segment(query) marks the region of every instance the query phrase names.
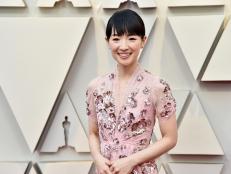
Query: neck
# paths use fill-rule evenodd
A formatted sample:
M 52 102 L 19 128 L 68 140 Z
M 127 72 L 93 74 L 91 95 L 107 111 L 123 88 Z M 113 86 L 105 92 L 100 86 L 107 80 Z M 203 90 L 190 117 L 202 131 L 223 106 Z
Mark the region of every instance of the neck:
M 128 66 L 124 66 L 117 64 L 117 72 L 120 80 L 127 80 L 131 77 L 135 70 L 136 70 L 137 66 L 139 66 L 139 63 L 135 62 L 137 63 L 132 64 L 134 65 Z

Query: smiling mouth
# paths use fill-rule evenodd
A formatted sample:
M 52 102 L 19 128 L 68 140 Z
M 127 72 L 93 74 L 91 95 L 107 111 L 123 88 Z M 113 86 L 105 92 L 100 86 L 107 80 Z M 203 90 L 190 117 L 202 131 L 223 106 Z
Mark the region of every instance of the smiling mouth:
M 119 53 L 117 54 L 121 57 L 119 58 L 125 59 L 129 57 L 132 53 Z

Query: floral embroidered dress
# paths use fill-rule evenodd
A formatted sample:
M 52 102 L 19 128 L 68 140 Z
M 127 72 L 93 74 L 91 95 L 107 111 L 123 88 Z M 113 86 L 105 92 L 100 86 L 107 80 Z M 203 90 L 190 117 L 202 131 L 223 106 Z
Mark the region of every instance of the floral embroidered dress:
M 175 113 L 176 109 L 176 103 L 169 86 L 165 81 L 143 69 L 138 65 L 136 69 L 133 73 L 124 92 L 124 98 L 120 100 L 118 92 L 119 91 L 118 78 L 118 74 L 117 69 L 115 72 L 101 76 L 93 80 L 89 85 L 86 93 L 87 99 L 87 115 L 97 123 L 99 132 L 101 154 L 106 158 L 110 160 L 114 160 L 128 156 L 147 147 L 151 140 L 153 129 L 156 119 L 167 119 Z M 144 163 L 137 166 L 133 169 L 132 174 L 157 174 L 157 168 L 155 163 L 155 159 Z

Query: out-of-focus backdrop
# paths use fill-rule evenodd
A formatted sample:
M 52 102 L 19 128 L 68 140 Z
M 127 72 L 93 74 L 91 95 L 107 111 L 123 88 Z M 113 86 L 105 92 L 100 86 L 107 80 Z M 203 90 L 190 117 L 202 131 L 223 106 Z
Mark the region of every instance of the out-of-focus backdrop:
M 177 102 L 177 113 L 179 138 L 176 147 L 157 160 L 160 174 L 230 174 L 231 168 L 231 100 L 231 48 L 231 23 L 230 19 L 231 9 L 231 0 L 105 0 L 0 0 L 0 173 L 9 174 L 88 174 L 92 173 L 94 167 L 88 145 L 88 124 L 85 109 L 85 94 L 88 83 L 97 76 L 114 70 L 115 64 L 105 40 L 105 26 L 112 13 L 119 9 L 128 8 L 135 10 L 141 15 L 145 22 L 148 39 L 147 44 L 140 54 L 139 61 L 148 71 L 160 76 L 169 83 Z M 161 137 L 157 122 L 154 131 L 152 143 Z

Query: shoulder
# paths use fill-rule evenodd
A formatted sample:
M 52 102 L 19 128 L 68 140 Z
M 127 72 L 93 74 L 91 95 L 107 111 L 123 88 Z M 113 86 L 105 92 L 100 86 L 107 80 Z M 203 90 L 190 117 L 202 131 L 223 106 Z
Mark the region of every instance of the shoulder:
M 107 79 L 113 78 L 110 76 L 113 76 L 114 79 L 114 74 L 112 73 L 108 73 L 97 77 L 93 79 L 88 83 L 87 90 L 89 90 L 94 91 L 98 86 L 104 82 L 106 82 L 109 80 Z
M 147 81 L 152 85 L 150 86 L 154 86 L 153 87 L 161 85 L 161 82 L 162 80 L 159 76 L 152 73 L 147 70 L 143 69 L 143 74 L 146 80 Z
M 142 71 L 144 72 L 146 79 L 150 84 L 150 87 L 151 85 L 153 91 L 158 92 L 164 92 L 166 90 L 170 90 L 170 86 L 168 82 L 164 79 L 157 75 L 155 75 L 146 70 Z

